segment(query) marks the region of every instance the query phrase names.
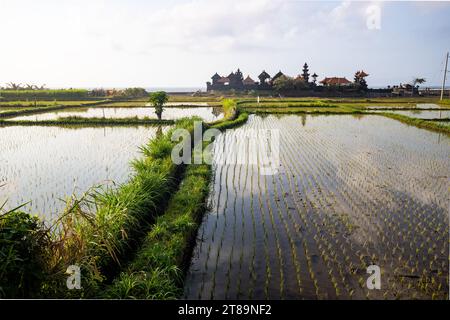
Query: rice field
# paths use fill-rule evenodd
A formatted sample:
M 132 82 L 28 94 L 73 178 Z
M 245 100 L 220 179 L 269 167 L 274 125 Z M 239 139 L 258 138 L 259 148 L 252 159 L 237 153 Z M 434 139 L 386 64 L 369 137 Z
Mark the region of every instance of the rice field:
M 424 110 L 426 111 L 420 110 L 410 110 L 404 111 L 391 110 L 387 111 L 371 111 L 374 112 L 386 112 L 390 113 L 403 115 L 414 118 L 423 119 L 439 119 L 450 118 L 450 110 Z
M 405 109 L 412 109 L 410 108 L 424 110 L 434 109 L 438 109 L 442 108 L 438 105 L 433 103 L 419 103 L 415 104 L 415 103 L 410 104 L 396 105 L 369 105 L 365 107 L 370 110 L 373 109 L 400 109 L 398 110 Z
M 193 101 L 186 101 L 180 100 L 182 101 L 170 102 L 165 103 L 165 107 L 206 107 L 221 106 L 221 102 L 215 102 Z M 101 104 L 98 106 L 113 107 L 149 107 L 153 106 L 147 101 L 141 100 L 143 101 L 126 101 L 110 102 L 106 104 Z
M 67 109 L 31 115 L 18 116 L 10 119 L 16 121 L 32 121 L 55 120 L 59 118 L 70 117 L 75 116 L 83 118 L 112 118 L 116 119 L 134 117 L 142 119 L 146 117 L 151 118 L 157 118 L 153 107 L 119 108 L 110 108 L 91 107 L 89 108 L 83 108 Z M 162 118 L 164 119 L 173 120 L 188 117 L 197 116 L 208 122 L 215 121 L 223 118 L 223 110 L 218 107 L 199 107 L 197 108 L 166 108 L 163 113 Z
M 336 107 L 269 107 L 271 108 L 263 107 L 243 107 L 244 110 L 251 113 L 270 113 L 275 114 L 282 113 L 280 114 L 293 113 L 347 113 L 350 111 L 348 108 Z
M 187 106 L 196 107 L 201 106 L 206 107 L 211 105 L 221 105 L 221 104 L 205 102 L 194 102 L 196 101 L 188 102 L 180 101 L 178 102 L 169 102 L 165 103 L 165 106 L 168 107 L 172 107 Z M 147 103 L 144 105 L 150 107 L 151 105 L 151 103 Z
M 66 206 L 62 200 L 74 193 L 79 195 L 87 191 L 90 187 L 98 185 L 112 186 L 116 183 L 121 183 L 126 181 L 130 173 L 129 160 L 139 156 L 139 146 L 143 145 L 156 134 L 157 130 L 163 130 L 167 128 L 149 127 L 129 127 L 85 128 L 79 129 L 56 127 L 32 127 L 12 126 L 0 128 L 0 202 L 7 200 L 7 208 L 13 208 L 24 203 L 31 201 L 24 209 L 29 212 L 37 214 L 49 220 Z
M 366 115 L 300 116 L 294 115 L 261 117 L 253 114 L 245 126 L 222 134 L 214 145 L 216 161 L 208 211 L 199 230 L 191 264 L 185 284 L 185 298 L 196 299 L 448 299 L 449 283 L 449 233 L 448 188 L 450 141 L 447 136 L 403 124 L 395 120 L 383 117 Z M 265 163 L 264 154 L 259 152 L 254 166 L 218 160 L 226 140 L 236 142 L 237 154 L 250 154 L 242 141 L 243 133 L 249 129 L 261 129 L 280 130 L 280 163 L 277 175 L 262 175 L 260 163 Z M 381 269 L 381 290 L 369 290 L 366 285 L 368 265 L 377 264 Z

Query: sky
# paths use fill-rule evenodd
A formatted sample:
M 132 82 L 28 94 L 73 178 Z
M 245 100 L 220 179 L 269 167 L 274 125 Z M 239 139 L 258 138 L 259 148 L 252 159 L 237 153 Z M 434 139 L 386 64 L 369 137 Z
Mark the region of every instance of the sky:
M 441 83 L 445 53 L 450 49 L 450 2 L 396 2 L 360 1 L 350 2 L 278 0 L 168 0 L 161 1 L 140 0 L 0 0 L 0 87 L 8 82 L 42 84 L 52 88 L 67 87 L 203 87 L 215 72 L 225 76 L 238 68 L 255 80 L 263 69 L 272 75 L 279 71 L 291 76 L 298 76 L 305 61 L 309 64 L 311 72 L 317 73 L 320 81 L 323 77 L 340 76 L 352 80 L 355 71 L 362 69 L 371 75 L 367 79 L 369 86 L 376 87 L 411 82 L 414 77 L 424 77 L 427 81 L 426 86 L 437 86 Z

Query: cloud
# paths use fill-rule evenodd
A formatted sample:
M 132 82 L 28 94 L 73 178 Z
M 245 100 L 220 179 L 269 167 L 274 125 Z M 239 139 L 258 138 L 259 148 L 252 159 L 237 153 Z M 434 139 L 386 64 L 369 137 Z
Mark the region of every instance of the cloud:
M 305 60 L 310 64 L 311 70 L 321 75 L 351 76 L 357 68 L 367 68 L 374 82 L 385 83 L 390 79 L 409 78 L 410 66 L 423 64 L 423 76 L 427 77 L 425 65 L 432 67 L 437 54 L 444 52 L 449 26 L 445 15 L 449 9 L 448 5 L 431 5 L 390 2 L 349 2 L 277 0 L 176 0 L 156 1 L 134 0 L 125 1 L 115 0 L 20 0 L 14 1 L 0 0 L 0 26 L 3 42 L 8 44 L 4 49 L 0 60 L 1 82 L 9 81 L 92 86 L 107 85 L 177 85 L 202 84 L 213 72 L 228 72 L 238 67 L 254 76 L 264 68 L 270 73 L 280 70 L 292 75 L 299 73 Z M 368 31 L 366 7 L 375 3 L 382 5 L 381 31 Z
M 259 50 L 269 50 L 273 51 L 290 49 L 296 41 L 317 31 L 325 34 L 331 30 L 334 34 L 352 29 L 357 18 L 361 28 L 365 27 L 365 21 L 361 14 L 357 12 L 363 5 L 355 5 L 347 1 L 328 4 L 327 9 L 321 11 L 317 14 L 313 14 L 307 9 L 315 5 L 308 2 L 298 2 L 279 0 L 217 0 L 213 1 L 201 0 L 193 0 L 166 8 L 162 8 L 144 17 L 139 18 L 132 24 L 125 28 L 137 30 L 141 33 L 140 52 L 148 52 L 154 50 L 168 49 L 208 53 L 230 52 L 238 50 L 250 51 Z M 115 39 L 121 39 L 125 43 L 124 47 L 132 47 L 127 36 L 128 31 L 120 38 L 120 34 L 114 34 Z
M 284 1 L 278 0 L 256 0 L 244 1 L 217 0 L 215 1 L 193 1 L 177 5 L 168 9 L 163 9 L 153 14 L 145 21 L 144 26 L 147 36 L 147 46 L 156 47 L 181 48 L 185 50 L 208 52 L 220 52 L 233 50 L 244 47 L 264 47 L 278 34 L 288 33 L 289 29 L 277 23 L 282 13 Z

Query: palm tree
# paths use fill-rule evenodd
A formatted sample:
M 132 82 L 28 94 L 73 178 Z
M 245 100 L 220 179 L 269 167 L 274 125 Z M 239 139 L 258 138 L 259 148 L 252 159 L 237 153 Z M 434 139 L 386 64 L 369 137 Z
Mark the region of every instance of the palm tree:
M 416 86 L 418 84 L 422 84 L 426 82 L 426 79 L 424 78 L 415 78 L 413 81 L 413 85 Z
M 426 79 L 424 78 L 414 78 L 412 84 L 413 85 L 412 92 L 412 96 L 414 92 L 414 89 L 417 85 L 417 92 L 419 88 L 419 85 L 425 83 L 426 81 Z
M 18 84 L 11 82 L 7 83 L 8 90 L 9 89 L 14 90 L 18 90 L 22 89 L 22 87 L 20 83 Z

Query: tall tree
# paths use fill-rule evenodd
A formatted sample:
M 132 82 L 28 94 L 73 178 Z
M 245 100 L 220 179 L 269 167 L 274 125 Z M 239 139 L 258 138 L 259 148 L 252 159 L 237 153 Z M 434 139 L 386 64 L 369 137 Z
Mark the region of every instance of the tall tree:
M 414 86 L 422 84 L 426 82 L 426 79 L 424 78 L 414 78 L 413 81 L 413 86 L 416 87 Z
M 306 61 L 303 67 L 302 77 L 306 84 L 307 83 L 309 82 L 309 69 L 307 64 Z
M 278 92 L 283 92 L 290 91 L 295 89 L 295 83 L 293 78 L 283 75 L 274 80 L 273 84 L 273 88 Z
M 414 78 L 412 82 L 412 86 L 411 95 L 413 95 L 416 90 L 417 94 L 419 91 L 419 85 L 425 83 L 426 81 L 426 79 L 424 78 Z
M 19 90 L 23 89 L 22 85 L 21 84 L 17 84 L 13 82 L 11 82 L 7 83 L 7 85 L 8 89 L 15 90 Z
M 166 92 L 162 91 L 158 91 L 150 94 L 150 102 L 153 106 L 155 109 L 155 113 L 157 116 L 160 121 L 162 118 L 162 113 L 164 109 L 164 105 L 168 100 L 168 96 Z

